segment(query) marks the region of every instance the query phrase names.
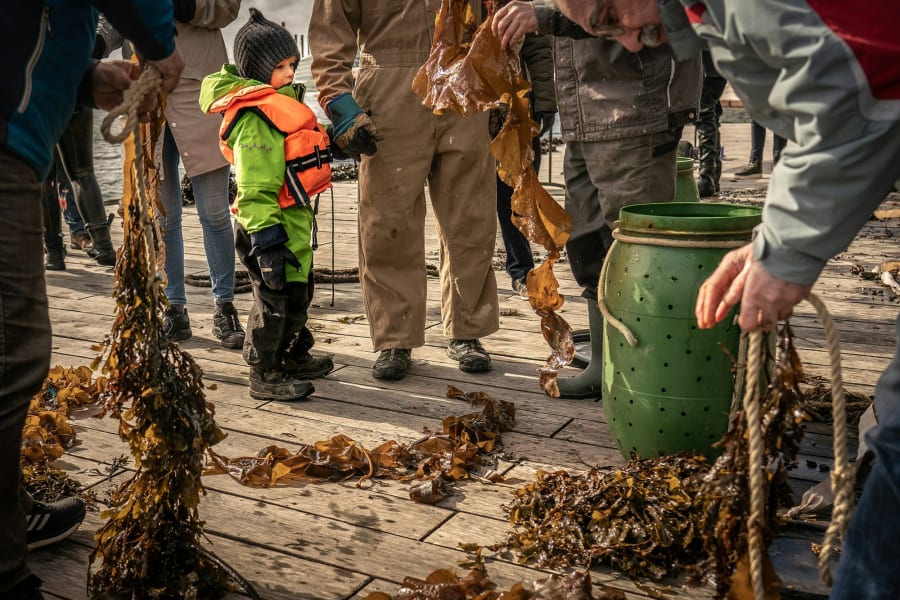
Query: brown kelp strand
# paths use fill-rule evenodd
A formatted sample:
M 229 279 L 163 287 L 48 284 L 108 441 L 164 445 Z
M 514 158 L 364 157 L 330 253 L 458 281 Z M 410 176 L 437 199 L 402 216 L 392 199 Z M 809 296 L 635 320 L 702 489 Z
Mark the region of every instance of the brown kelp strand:
M 453 481 L 466 479 L 497 482 L 503 478 L 494 468 L 501 450 L 500 433 L 511 428 L 515 420 L 515 407 L 513 403 L 497 399 L 483 392 L 465 392 L 449 385 L 446 396 L 467 402 L 481 410 L 460 416 L 449 416 L 443 419 L 439 431 L 426 431 L 424 437 L 405 445 L 391 439 L 370 450 L 348 436 L 337 434 L 329 439 L 301 445 L 295 452 L 276 446 L 268 446 L 253 457 L 228 458 L 210 450 L 211 461 L 208 474 L 226 473 L 241 484 L 252 487 L 267 487 L 292 481 L 357 479 L 359 485 L 375 477 L 414 482 L 410 491 L 411 500 L 423 503 L 434 503 L 448 495 Z
M 52 463 L 76 443 L 76 431 L 68 421 L 73 410 L 83 410 L 106 397 L 107 377 L 94 377 L 93 371 L 85 366 L 74 368 L 57 365 L 50 370 L 42 385 L 41 389 L 31 400 L 22 436 L 21 457 L 23 476 L 23 484 L 33 498 L 41 502 L 53 502 L 66 496 L 79 496 L 91 506 L 94 502 L 93 492 L 82 492 L 82 484 Z
M 498 162 L 497 175 L 513 189 L 511 204 L 514 224 L 531 243 L 543 246 L 547 251 L 546 261 L 528 273 L 527 282 L 530 306 L 541 319 L 541 331 L 552 351 L 541 371 L 539 383 L 549 395 L 559 397 L 556 379 L 559 370 L 572 361 L 575 351 L 571 328 L 557 312 L 564 303 L 552 267 L 559 259 L 572 227 L 571 219 L 540 183 L 533 167 L 534 152 L 531 141 L 541 130 L 531 117 L 529 95 L 530 83 L 522 77 L 518 54 L 514 50 L 503 51 L 492 33 L 490 16 L 479 26 L 467 0 L 443 0 L 438 16 L 430 56 L 415 77 L 411 89 L 423 99 L 423 104 L 438 115 L 449 109 L 463 116 L 503 107 L 506 116 L 499 131 L 490 143 L 491 152 Z
M 588 567 L 597 564 L 607 565 L 633 578 L 649 578 L 655 580 L 675 574 L 682 568 L 700 561 L 703 557 L 703 543 L 700 536 L 701 514 L 696 504 L 703 477 L 710 466 L 704 456 L 683 453 L 652 459 L 633 459 L 622 467 L 595 467 L 583 474 L 575 475 L 562 471 L 552 473 L 538 472 L 536 481 L 516 490 L 514 499 L 505 509 L 512 529 L 504 543 L 493 546 L 492 550 L 511 551 L 518 561 L 549 568 Z
M 204 452 L 225 436 L 214 421 L 212 408 L 205 399 L 200 367 L 177 344 L 167 341 L 162 332 L 162 315 L 167 306 L 159 273 L 164 272 L 161 233 L 153 211 L 159 191 L 152 140 L 158 140 L 162 118 L 159 108 L 152 122 L 141 125 L 143 144 L 137 148 L 137 169 L 130 196 L 125 206 L 124 243 L 116 263 L 114 293 L 117 316 L 97 363 L 109 378 L 109 397 L 101 413 L 119 419 L 119 437 L 129 445 L 137 471 L 113 492 L 110 509 L 102 514 L 108 520 L 95 536 L 97 546 L 89 558 L 93 569 L 88 578 L 88 594 L 137 599 L 220 598 L 228 589 L 226 574 L 197 550 L 202 534 L 202 523 L 198 513 Z M 137 183 L 143 179 L 147 188 Z
M 765 391 L 760 400 L 764 457 L 761 465 L 751 465 L 746 414 L 742 407 L 732 412 L 728 433 L 717 443 L 724 451 L 711 468 L 700 490 L 701 507 L 703 520 L 701 528 L 707 559 L 697 567 L 697 575 L 714 572 L 718 598 L 724 597 L 734 581 L 749 581 L 748 538 L 748 520 L 750 513 L 749 468 L 763 468 L 765 476 L 765 519 L 760 525 L 766 547 L 776 535 L 780 524 L 777 512 L 794 504 L 788 481 L 787 465 L 794 463 L 804 430 L 803 424 L 808 418 L 804 408 L 804 397 L 799 386 L 803 378 L 803 369 L 793 343 L 793 334 L 789 325 L 784 325 L 778 335 L 776 356 L 772 357 L 770 345 L 762 344 L 762 365 L 774 365 L 774 370 L 763 369 Z M 769 568 L 766 586 L 772 585 L 773 570 Z M 769 562 L 764 552 L 764 561 Z
M 595 591 L 589 573 L 580 571 L 562 575 L 554 575 L 531 582 L 517 582 L 504 592 L 480 570 L 473 570 L 461 577 L 449 569 L 441 569 L 432 572 L 423 579 L 410 576 L 405 578 L 397 594 L 392 595 L 382 592 L 374 592 L 367 595 L 365 600 L 626 600 L 623 592 L 600 585 Z

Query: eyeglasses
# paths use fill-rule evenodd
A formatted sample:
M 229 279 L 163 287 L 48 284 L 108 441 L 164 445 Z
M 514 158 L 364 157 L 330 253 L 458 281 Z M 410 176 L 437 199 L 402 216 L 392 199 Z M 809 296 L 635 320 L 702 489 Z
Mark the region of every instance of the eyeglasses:
M 598 0 L 589 22 L 590 32 L 594 36 L 606 39 L 612 39 L 626 34 L 628 30 L 621 25 L 610 0 Z M 646 47 L 658 47 L 664 43 L 662 26 L 658 24 L 648 24 L 639 29 L 638 40 Z

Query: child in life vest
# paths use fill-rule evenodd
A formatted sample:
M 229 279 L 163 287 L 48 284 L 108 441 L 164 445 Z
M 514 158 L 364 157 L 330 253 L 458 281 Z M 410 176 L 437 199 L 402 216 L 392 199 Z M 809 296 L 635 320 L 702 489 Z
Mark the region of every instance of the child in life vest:
M 234 166 L 238 191 L 232 210 L 236 216 L 235 232 L 236 250 L 252 281 L 254 303 L 249 316 L 243 356 L 250 368 L 250 396 L 256 399 L 290 401 L 303 399 L 315 391 L 310 379 L 324 376 L 334 368 L 332 358 L 310 354 L 315 339 L 307 327 L 308 311 L 313 294 L 312 251 L 311 240 L 315 219 L 311 199 L 331 186 L 329 138 L 311 110 L 299 100 L 292 83 L 300 52 L 288 30 L 264 18 L 258 10 L 250 8 L 250 20 L 237 31 L 234 44 L 235 65 L 227 64 L 218 72 L 204 78 L 199 102 L 204 113 L 221 113 L 220 150 Z

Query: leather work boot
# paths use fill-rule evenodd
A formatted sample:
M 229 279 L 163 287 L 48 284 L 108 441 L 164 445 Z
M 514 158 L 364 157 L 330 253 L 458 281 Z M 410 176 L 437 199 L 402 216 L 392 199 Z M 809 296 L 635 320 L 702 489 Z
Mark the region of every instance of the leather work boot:
M 751 159 L 745 168 L 735 173 L 735 177 L 740 178 L 761 178 L 762 174 L 762 161 L 759 159 Z
M 65 257 L 66 253 L 65 248 L 60 241 L 59 247 L 48 247 L 46 254 L 45 269 L 49 271 L 62 271 L 66 270 Z
M 78 232 L 71 235 L 70 240 L 70 248 L 85 251 L 91 246 L 91 237 L 85 232 Z
M 97 225 L 89 224 L 87 228 L 93 242 L 92 247 L 87 250 L 87 254 L 99 264 L 103 266 L 115 266 L 117 257 L 115 249 L 112 244 L 110 231 L 108 223 L 104 221 L 102 224 Z
M 487 372 L 492 368 L 492 364 L 490 356 L 483 347 L 478 339 L 470 339 L 466 340 L 458 339 L 451 339 L 447 351 L 449 357 L 459 361 L 459 369 L 464 372 L 471 373 L 476 373 Z
M 166 310 L 163 320 L 163 334 L 171 341 L 186 341 L 192 336 L 192 332 L 188 313 L 186 307 L 177 308 L 173 306 Z
M 223 347 L 231 349 L 235 349 L 242 348 L 245 340 L 245 332 L 242 326 L 237 312 L 232 302 L 227 302 L 217 305 L 213 317 L 213 327 L 212 331 L 215 337 L 221 341 Z
M 406 377 L 411 364 L 411 349 L 389 349 L 381 351 L 373 366 L 372 373 L 373 377 L 377 379 L 392 380 L 400 380 Z
M 698 195 L 702 198 L 713 197 L 718 191 L 712 179 L 701 176 L 698 180 L 697 187 L 698 185 Z
M 284 360 L 283 370 L 293 377 L 300 379 L 313 379 L 323 377 L 329 373 L 334 369 L 334 364 L 331 356 L 317 356 L 308 352 L 300 358 L 289 357 Z
M 309 381 L 297 378 L 284 371 L 262 371 L 256 368 L 252 368 L 249 377 L 249 392 L 251 397 L 258 400 L 271 401 L 295 401 L 303 399 L 314 393 L 315 388 Z

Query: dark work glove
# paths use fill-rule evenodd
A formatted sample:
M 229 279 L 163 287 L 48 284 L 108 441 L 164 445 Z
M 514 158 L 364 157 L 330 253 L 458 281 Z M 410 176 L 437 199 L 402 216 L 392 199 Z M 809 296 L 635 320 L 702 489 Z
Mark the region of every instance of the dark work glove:
M 299 271 L 301 267 L 300 263 L 294 254 L 282 243 L 266 250 L 262 250 L 255 248 L 251 251 L 251 255 L 255 255 L 261 274 L 263 280 L 266 286 L 273 290 L 278 291 L 282 289 L 286 283 L 286 279 L 285 264 L 289 264 Z
M 555 113 L 540 112 L 535 114 L 535 118 L 540 126 L 540 131 L 539 135 L 541 136 L 545 135 L 549 131 L 551 131 L 555 121 Z
M 345 93 L 332 100 L 326 107 L 326 112 L 333 125 L 332 140 L 345 154 L 357 159 L 363 154 L 370 155 L 376 153 L 376 142 L 383 139 L 368 114 L 363 112 L 350 93 Z
M 324 127 L 326 132 L 329 137 L 330 143 L 329 149 L 330 149 L 333 159 L 338 160 L 348 160 L 352 158 L 343 151 L 334 139 L 334 128 L 332 124 L 329 124 Z

